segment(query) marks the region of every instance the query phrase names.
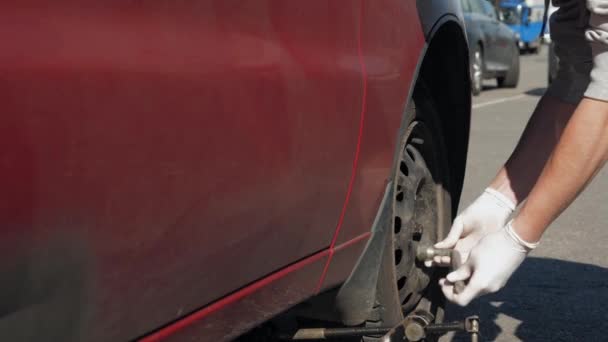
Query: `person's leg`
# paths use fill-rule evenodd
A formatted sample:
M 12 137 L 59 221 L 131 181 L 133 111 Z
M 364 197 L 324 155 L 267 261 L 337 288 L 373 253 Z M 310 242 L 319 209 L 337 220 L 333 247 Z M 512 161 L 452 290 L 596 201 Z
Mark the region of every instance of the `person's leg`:
M 590 75 L 592 67 L 592 54 L 591 47 L 584 37 L 589 18 L 589 13 L 586 8 L 584 0 L 553 0 L 553 4 L 559 8 L 550 18 L 550 31 L 556 55 L 559 61 L 557 77 L 547 90 L 546 95 L 577 106 L 590 82 Z

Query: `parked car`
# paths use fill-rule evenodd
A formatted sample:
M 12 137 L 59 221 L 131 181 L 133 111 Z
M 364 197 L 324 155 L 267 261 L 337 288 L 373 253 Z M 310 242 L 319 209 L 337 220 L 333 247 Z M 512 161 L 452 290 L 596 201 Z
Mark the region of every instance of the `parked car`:
M 277 316 L 303 325 L 335 320 L 350 325 L 394 324 L 417 307 L 442 320 L 442 301 L 435 284 L 440 271 L 422 269 L 413 259 L 418 245 L 432 243 L 445 234 L 456 211 L 464 177 L 470 117 L 469 59 L 461 9 L 456 1 L 400 0 L 362 1 L 138 1 L 35 1 L 3 3 L 0 13 L 0 82 L 2 110 L 0 129 L 0 244 L 1 258 L 0 335 L 3 341 L 221 341 L 233 339 Z M 271 340 L 274 333 L 258 339 Z
M 541 46 L 541 34 L 544 10 L 544 0 L 502 0 L 500 3 L 500 11 L 504 22 L 515 32 L 521 52 L 525 52 L 538 53 Z
M 472 95 L 478 95 L 482 90 L 482 84 L 484 79 L 496 78 L 499 87 L 516 87 L 519 80 L 519 52 L 516 35 L 504 24 L 499 19 L 499 14 L 494 6 L 488 0 L 461 0 L 466 25 L 466 29 L 470 50 L 470 68 L 472 83 Z

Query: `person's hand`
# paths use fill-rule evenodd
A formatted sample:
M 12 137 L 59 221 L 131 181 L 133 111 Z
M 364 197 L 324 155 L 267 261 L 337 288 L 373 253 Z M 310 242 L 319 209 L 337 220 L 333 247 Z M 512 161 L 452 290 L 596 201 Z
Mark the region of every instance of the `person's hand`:
M 480 196 L 459 215 L 457 216 L 447 237 L 433 246 L 437 248 L 452 248 L 460 254 L 461 262 L 465 262 L 471 250 L 482 238 L 490 233 L 500 230 L 505 224 L 507 220 L 514 210 L 516 205 L 504 195 L 493 189 L 487 188 Z M 450 264 L 449 257 L 437 257 L 433 260 L 425 264 L 430 267 L 433 262 L 439 264 Z
M 442 290 L 447 299 L 461 306 L 466 306 L 475 298 L 484 294 L 496 292 L 502 288 L 527 255 L 539 243 L 531 243 L 523 241 L 512 229 L 511 221 L 507 226 L 500 230 L 487 235 L 473 248 L 467 261 L 454 271 L 448 274 L 446 278 L 439 280 Z M 470 279 L 463 290 L 457 293 L 454 289 L 454 283 Z

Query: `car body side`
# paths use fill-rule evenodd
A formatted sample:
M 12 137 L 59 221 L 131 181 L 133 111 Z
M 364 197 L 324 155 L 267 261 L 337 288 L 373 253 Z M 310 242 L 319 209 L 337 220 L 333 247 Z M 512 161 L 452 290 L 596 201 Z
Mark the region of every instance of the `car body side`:
M 400 1 L 394 0 L 334 2 L 237 1 L 127 2 L 65 1 L 49 3 L 41 1 L 2 5 L 0 69 L 3 102 L 0 149 L 2 160 L 2 262 L 3 294 L 0 330 L 17 342 L 32 331 L 53 340 L 115 341 L 141 337 L 145 340 L 201 338 L 215 340 L 231 338 L 295 304 L 345 280 L 363 249 L 392 167 L 402 116 L 424 59 L 438 31 L 447 37 L 462 28 L 462 15 L 453 1 Z M 442 108 L 451 150 L 455 194 L 459 194 L 464 174 L 470 101 L 466 82 L 429 72 L 434 95 L 446 98 Z M 457 45 L 467 55 L 464 37 Z
M 340 231 L 334 236 L 335 242 L 327 249 L 294 265 L 288 272 L 280 271 L 195 312 L 189 316 L 147 336 L 143 341 L 172 340 L 188 340 L 194 336 L 204 336 L 210 340 L 219 339 L 229 339 L 239 335 L 245 329 L 256 325 L 272 317 L 286 308 L 341 284 L 358 264 L 356 263 L 366 246 L 382 194 L 387 195 L 382 188 L 389 174 L 377 176 L 370 172 L 379 165 L 365 167 L 365 161 L 357 169 L 352 192 Z M 470 83 L 468 77 L 468 52 L 460 7 L 456 1 L 428 1 L 417 1 L 419 16 L 425 41 L 418 53 L 416 68 L 406 71 L 412 74 L 410 82 L 398 96 L 404 101 L 410 101 L 415 83 L 423 79 L 432 91 L 442 118 L 444 137 L 448 145 L 453 213 L 456 213 L 464 178 L 470 119 Z M 374 142 L 370 121 L 380 123 L 385 120 L 367 116 L 359 158 L 377 158 L 378 146 L 375 142 L 370 149 L 370 141 Z M 395 142 L 384 142 L 384 148 L 396 154 Z M 392 114 L 401 116 L 405 108 L 400 109 L 401 103 Z M 362 186 L 375 179 L 377 186 Z M 386 159 L 384 172 L 391 173 Z M 370 208 L 364 207 L 370 203 L 370 199 L 376 199 Z M 321 277 L 318 283 L 315 277 L 320 271 Z M 411 54 L 412 46 L 405 46 Z M 405 127 L 399 127 L 400 134 Z

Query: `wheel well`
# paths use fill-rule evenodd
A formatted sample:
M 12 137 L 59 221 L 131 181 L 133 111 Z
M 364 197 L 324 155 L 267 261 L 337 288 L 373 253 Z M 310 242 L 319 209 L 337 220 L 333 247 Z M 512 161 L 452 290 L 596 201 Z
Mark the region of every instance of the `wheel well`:
M 428 44 L 418 74 L 418 81 L 423 81 L 441 120 L 441 127 L 447 152 L 450 183 L 448 188 L 452 201 L 452 215 L 456 213 L 464 179 L 469 134 L 471 97 L 469 70 L 468 49 L 465 36 L 457 22 L 448 21 L 437 30 Z M 393 197 L 393 189 L 390 183 L 386 187 L 383 200 L 369 241 L 352 272 L 343 285 L 307 300 L 304 304 L 295 307 L 283 315 L 302 316 L 314 320 L 336 321 L 348 325 L 358 325 L 368 319 L 375 304 L 376 286 L 384 255 L 384 248 L 386 240 L 393 231 L 393 216 L 392 207 L 384 202 Z M 333 306 L 328 309 L 327 302 Z
M 439 28 L 431 38 L 421 67 L 419 76 L 429 88 L 432 99 L 435 104 L 442 122 L 442 129 L 448 156 L 450 175 L 450 192 L 452 196 L 452 213 L 455 215 L 460 197 L 464 180 L 470 126 L 471 86 L 469 68 L 469 53 L 465 36 L 460 26 L 454 21 L 448 21 Z

